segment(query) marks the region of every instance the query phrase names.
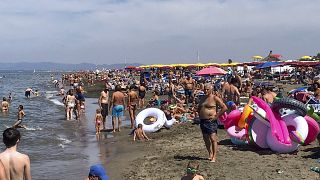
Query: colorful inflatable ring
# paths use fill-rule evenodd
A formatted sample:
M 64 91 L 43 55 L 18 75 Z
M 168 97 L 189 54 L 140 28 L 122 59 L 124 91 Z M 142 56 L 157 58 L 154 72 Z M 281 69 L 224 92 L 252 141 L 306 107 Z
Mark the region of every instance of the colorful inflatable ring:
M 236 126 L 232 126 L 228 128 L 227 131 L 228 135 L 231 137 L 233 137 L 238 139 L 242 139 L 244 135 L 245 136 L 246 135 L 246 131 L 245 129 L 237 130 L 237 127 Z
M 140 112 L 136 117 L 136 121 L 135 122 L 137 128 L 139 123 L 143 125 L 143 130 L 146 132 L 155 132 L 159 130 L 164 125 L 167 120 L 165 116 L 165 113 L 161 110 L 157 108 L 147 108 Z M 147 124 L 144 123 L 145 118 L 150 117 L 150 116 L 155 117 L 156 117 L 157 121 L 152 124 L 147 125 Z
M 229 113 L 224 124 L 225 129 L 229 129 L 228 128 L 237 124 L 239 119 L 240 119 L 241 115 L 241 111 L 237 109 L 238 110 L 234 110 Z
M 308 126 L 308 135 L 305 141 L 304 140 L 304 145 L 308 145 L 309 144 L 315 140 L 316 140 L 317 136 L 318 135 L 320 131 L 319 124 L 312 118 L 308 116 L 306 116 L 304 117 L 307 122 Z
M 243 128 L 245 127 L 246 121 L 249 116 L 253 111 L 250 107 L 249 105 L 245 105 L 245 106 L 242 113 L 238 123 L 238 127 Z
M 307 106 L 301 102 L 295 99 L 291 98 L 280 98 L 282 99 L 275 100 L 272 104 L 272 110 L 275 112 L 279 112 L 279 110 L 283 108 L 295 110 L 297 114 L 304 117 L 307 113 Z
M 272 150 L 277 152 L 284 153 L 288 153 L 297 150 L 299 143 L 304 142 L 307 137 L 308 133 L 308 125 L 304 118 L 295 114 L 290 114 L 282 117 L 284 121 L 289 128 L 287 129 L 290 129 L 290 137 L 294 139 L 293 140 L 290 144 L 284 144 L 278 141 L 272 134 L 271 129 L 268 130 L 267 139 L 267 143 Z

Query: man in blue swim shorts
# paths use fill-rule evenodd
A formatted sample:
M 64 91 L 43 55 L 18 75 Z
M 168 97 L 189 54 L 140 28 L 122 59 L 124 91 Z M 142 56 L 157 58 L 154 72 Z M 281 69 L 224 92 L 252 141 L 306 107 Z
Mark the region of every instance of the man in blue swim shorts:
M 202 96 L 199 103 L 198 110 L 200 121 L 200 127 L 203 135 L 203 139 L 205 143 L 207 150 L 209 154 L 209 158 L 208 158 L 211 162 L 215 162 L 217 153 L 218 145 L 217 131 L 218 127 L 217 119 L 226 111 L 227 111 L 227 107 L 220 98 L 212 93 L 212 87 L 210 84 L 206 84 L 205 87 L 204 91 L 206 96 Z M 220 109 L 221 110 L 217 112 L 217 105 Z
M 113 132 L 115 132 L 115 124 L 116 118 L 118 121 L 118 126 L 117 131 L 119 131 L 120 133 L 121 119 L 124 114 L 125 108 L 125 103 L 124 105 L 125 100 L 125 96 L 123 92 L 121 92 L 121 86 L 116 84 L 115 91 L 112 95 L 111 103 L 110 104 L 110 109 L 112 106 L 112 120 Z

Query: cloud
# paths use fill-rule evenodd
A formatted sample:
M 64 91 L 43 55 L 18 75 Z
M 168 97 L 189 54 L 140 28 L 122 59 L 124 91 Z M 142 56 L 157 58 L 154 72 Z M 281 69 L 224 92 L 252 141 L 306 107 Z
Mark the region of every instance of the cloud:
M 320 2 L 315 0 L 306 1 L 292 0 L 280 0 L 276 1 L 264 0 L 132 0 L 92 0 L 88 1 L 82 0 L 3 0 L 0 9 L 0 61 L 49 61 L 79 63 L 77 62 L 111 63 L 124 61 L 125 57 L 129 62 L 135 62 L 148 64 L 153 63 L 170 63 L 195 62 L 197 52 L 199 50 L 202 62 L 223 61 L 230 58 L 240 61 L 250 60 L 252 55 L 266 55 L 270 49 L 288 59 L 298 58 L 303 55 L 313 55 L 319 51 L 318 47 L 320 24 L 317 22 L 320 16 L 317 12 Z

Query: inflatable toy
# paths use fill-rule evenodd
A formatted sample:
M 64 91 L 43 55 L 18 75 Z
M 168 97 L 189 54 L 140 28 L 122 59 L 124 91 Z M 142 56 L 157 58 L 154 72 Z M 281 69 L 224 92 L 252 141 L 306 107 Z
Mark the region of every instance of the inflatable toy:
M 287 153 L 295 151 L 299 146 L 299 144 L 303 143 L 307 137 L 308 133 L 308 125 L 304 118 L 295 114 L 290 114 L 282 117 L 286 124 L 290 130 L 290 137 L 294 140 L 289 144 L 284 144 L 278 141 L 272 134 L 271 130 L 269 129 L 266 137 L 267 143 L 271 150 L 282 153 Z
M 314 119 L 308 116 L 306 116 L 304 117 L 307 122 L 309 131 L 308 130 L 308 135 L 306 139 L 303 144 L 306 145 L 310 144 L 312 142 L 316 139 L 318 134 L 319 134 L 320 130 L 319 125 Z
M 231 137 L 239 139 L 243 139 L 241 138 L 246 135 L 246 130 L 244 129 L 237 130 L 237 127 L 236 126 L 232 126 L 228 128 L 227 131 L 228 135 Z
M 241 111 L 237 109 L 232 111 L 227 115 L 226 121 L 225 119 L 224 124 L 225 129 L 229 129 L 228 128 L 237 124 L 239 119 L 240 119 L 241 115 Z
M 166 119 L 164 126 L 168 128 L 172 127 L 173 125 L 176 121 L 173 117 L 171 120 L 168 120 Z
M 246 120 L 250 115 L 253 111 L 250 107 L 249 105 L 245 105 L 245 106 L 242 113 L 238 123 L 238 127 L 243 128 L 245 127 L 246 121 Z
M 280 116 L 279 113 L 274 113 L 266 102 L 259 98 L 254 96 L 252 96 L 253 101 L 261 108 L 266 111 L 266 116 L 270 123 L 270 130 L 273 136 L 281 143 L 286 144 L 290 144 L 291 142 L 288 131 Z M 284 125 L 285 127 L 283 127 Z
M 159 130 L 162 126 L 164 126 L 167 121 L 166 117 L 163 111 L 157 108 L 147 108 L 140 112 L 136 117 L 136 121 L 135 122 L 137 128 L 138 124 L 142 124 L 143 126 L 143 130 L 146 132 L 155 132 Z M 156 117 L 157 120 L 152 124 L 148 124 L 148 125 L 144 123 L 145 118 L 150 117 L 150 116 L 155 117 Z M 167 125 L 173 124 L 172 120 L 167 123 Z
M 264 123 L 260 120 L 256 119 L 258 118 L 253 118 L 249 126 L 248 132 L 250 143 L 254 144 L 261 148 L 269 148 L 269 147 L 266 140 L 267 135 L 269 127 Z
M 301 102 L 292 98 L 283 98 L 275 100 L 272 104 L 272 110 L 275 112 L 279 112 L 281 108 L 291 109 L 296 111 L 295 114 L 297 114 L 303 117 L 306 115 L 307 115 L 307 106 Z
M 233 144 L 238 145 L 244 145 L 248 144 L 246 141 L 231 137 L 230 139 Z

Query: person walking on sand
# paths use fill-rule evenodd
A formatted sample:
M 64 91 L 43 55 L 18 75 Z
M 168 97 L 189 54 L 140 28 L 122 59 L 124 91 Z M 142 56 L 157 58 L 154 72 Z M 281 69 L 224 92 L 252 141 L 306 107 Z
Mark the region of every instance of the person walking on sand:
M 209 154 L 209 159 L 211 162 L 215 162 L 217 154 L 218 145 L 217 140 L 218 142 L 217 131 L 218 125 L 217 120 L 226 110 L 227 112 L 227 107 L 220 98 L 212 93 L 212 87 L 210 84 L 206 84 L 204 89 L 205 95 L 200 98 L 199 107 L 198 105 L 198 110 L 200 121 L 200 127 L 203 135 L 203 139 L 205 143 L 205 145 Z M 219 112 L 217 112 L 217 106 L 221 108 Z
M 23 105 L 19 105 L 18 110 L 18 119 L 12 127 L 15 128 L 26 128 L 26 126 L 24 125 L 19 125 L 21 124 L 23 119 L 25 115 L 24 111 L 23 110 L 24 106 L 23 108 Z
M 20 133 L 17 129 L 11 128 L 7 128 L 3 133 L 3 141 L 6 147 L 5 151 L 1 153 L 0 154 L 0 160 L 3 164 L 6 172 L 7 179 L 11 180 L 22 179 L 27 180 L 31 180 L 30 161 L 29 156 L 18 152 L 17 149 L 17 145 L 20 141 Z
M 180 179 L 183 180 L 204 180 L 204 177 L 200 175 L 197 174 L 199 170 L 199 163 L 195 161 L 190 161 L 187 166 L 186 175 L 185 175 Z
M 106 125 L 105 127 L 106 122 L 106 118 L 108 115 L 108 108 L 109 96 L 109 92 L 107 88 L 105 88 L 100 94 L 100 96 L 98 102 L 101 109 L 101 112 L 103 119 L 102 123 L 103 129 L 106 129 Z
M 135 128 L 134 127 L 134 124 L 136 113 L 138 102 L 138 95 L 134 90 L 135 86 L 133 85 L 131 85 L 129 89 L 128 98 L 128 106 L 129 112 L 131 123 L 131 129 Z
M 116 118 L 118 121 L 118 126 L 117 131 L 119 131 L 120 133 L 121 119 L 124 114 L 125 108 L 125 103 L 124 105 L 125 100 L 125 96 L 123 92 L 121 92 L 121 86 L 116 84 L 115 91 L 112 95 L 111 103 L 110 104 L 110 109 L 112 106 L 112 120 L 113 132 L 115 132 L 115 124 Z

